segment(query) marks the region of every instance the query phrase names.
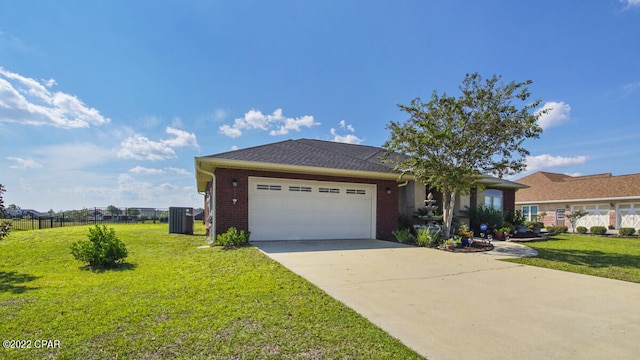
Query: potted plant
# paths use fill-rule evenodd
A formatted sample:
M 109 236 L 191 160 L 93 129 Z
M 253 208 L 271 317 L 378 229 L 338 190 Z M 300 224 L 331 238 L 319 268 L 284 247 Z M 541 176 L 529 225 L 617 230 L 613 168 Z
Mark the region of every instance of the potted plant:
M 472 236 L 468 226 L 466 224 L 462 224 L 459 228 L 459 230 L 458 234 L 460 238 L 461 247 L 462 246 L 469 246 L 470 243 L 469 240 Z

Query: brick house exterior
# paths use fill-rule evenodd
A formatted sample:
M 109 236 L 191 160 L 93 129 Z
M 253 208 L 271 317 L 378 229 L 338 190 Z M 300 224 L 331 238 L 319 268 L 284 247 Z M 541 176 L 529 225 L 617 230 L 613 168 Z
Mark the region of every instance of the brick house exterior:
M 614 176 L 610 173 L 581 176 L 575 176 L 546 172 L 537 172 L 515 181 L 530 186 L 516 193 L 515 201 L 517 209 L 527 210 L 530 215 L 545 213 L 545 216 L 536 216 L 547 225 L 564 225 L 570 227 L 569 221 L 565 220 L 567 215 L 576 210 L 588 211 L 588 215 L 578 221 L 576 226 L 603 226 L 615 229 L 622 227 L 632 227 L 640 230 L 640 174 L 634 174 Z
M 279 240 L 294 239 L 298 236 L 313 238 L 313 235 L 288 233 L 285 225 L 296 227 L 284 217 L 296 217 L 298 213 L 286 215 L 277 203 L 286 203 L 293 194 L 291 190 L 300 188 L 300 184 L 311 183 L 305 196 L 324 196 L 318 193 L 325 183 L 335 187 L 335 207 L 329 203 L 329 197 L 322 198 L 325 211 L 301 220 L 303 224 L 317 222 L 320 229 L 346 224 L 338 224 L 342 218 L 359 217 L 343 208 L 351 206 L 356 197 L 349 198 L 348 191 L 354 194 L 357 190 L 347 188 L 360 184 L 362 188 L 357 194 L 367 194 L 370 208 L 365 201 L 359 201 L 363 206 L 353 212 L 361 214 L 372 213 L 368 219 L 371 231 L 362 236 L 388 240 L 392 238 L 392 232 L 398 228 L 398 214 L 412 217 L 415 210 L 423 206 L 426 195 L 426 187 L 415 183 L 412 176 L 406 174 L 401 181 L 390 164 L 381 163 L 380 157 L 384 150 L 376 147 L 307 139 L 286 141 L 195 158 L 197 189 L 204 194 L 205 210 L 204 218 L 212 236 L 223 233 L 230 227 L 252 231 L 253 239 L 252 219 L 259 217 L 271 217 L 271 213 L 260 212 L 251 206 L 252 202 L 267 201 L 266 206 L 273 212 L 281 212 L 282 216 L 273 218 L 273 228 L 282 227 Z M 514 208 L 515 191 L 523 186 L 515 183 L 487 176 L 482 181 L 487 189 L 500 189 L 501 203 L 508 212 Z M 462 209 L 466 206 L 485 203 L 485 192 L 477 192 L 470 196 L 459 196 L 457 210 Z M 278 183 L 278 192 L 261 192 L 255 188 L 255 181 L 270 180 Z M 295 211 L 304 212 L 310 207 L 320 206 L 301 196 L 300 202 L 288 203 Z M 258 240 L 267 240 L 268 235 L 257 232 Z M 262 195 L 268 195 L 269 201 L 262 199 Z M 331 220 L 333 208 L 337 214 Z M 253 180 L 254 187 L 249 188 Z

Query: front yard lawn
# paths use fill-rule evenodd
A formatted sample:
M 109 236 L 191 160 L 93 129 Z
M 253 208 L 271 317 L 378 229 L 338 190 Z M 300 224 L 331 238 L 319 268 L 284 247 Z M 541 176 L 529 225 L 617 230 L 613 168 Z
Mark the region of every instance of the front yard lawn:
M 13 232 L 0 245 L 0 339 L 30 341 L 30 349 L 0 349 L 0 358 L 30 359 L 39 358 L 82 359 L 201 359 L 264 359 L 387 358 L 408 359 L 421 357 L 352 310 L 251 247 L 225 251 L 218 247 L 197 249 L 205 244 L 203 235 L 196 236 L 168 234 L 168 225 L 145 224 L 141 225 L 112 225 L 118 236 L 126 245 L 130 255 L 121 269 L 96 271 L 82 269 L 83 264 L 71 257 L 69 243 L 87 237 L 89 226 Z M 35 340 L 59 340 L 59 347 L 41 348 L 44 343 Z
M 552 236 L 547 242 L 534 242 L 525 244 L 539 251 L 539 256 L 534 258 L 510 259 L 506 261 L 524 264 L 602 277 L 640 283 L 640 238 L 614 238 L 579 235 L 564 235 Z

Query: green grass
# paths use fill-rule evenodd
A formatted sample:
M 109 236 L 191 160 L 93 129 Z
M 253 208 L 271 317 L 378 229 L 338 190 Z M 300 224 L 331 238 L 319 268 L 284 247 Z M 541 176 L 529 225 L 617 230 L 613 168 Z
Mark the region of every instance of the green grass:
M 557 235 L 544 242 L 527 243 L 526 245 L 535 249 L 539 252 L 539 256 L 534 258 L 510 259 L 506 261 L 524 264 L 608 278 L 640 283 L 640 238 L 613 238 L 592 236 L 570 235 Z
M 79 239 L 86 239 L 89 226 L 70 227 L 10 233 L 0 246 L 0 338 L 32 340 L 31 349 L 0 349 L 0 358 L 32 359 L 37 358 L 82 359 L 149 359 L 178 358 L 249 359 L 392 358 L 405 359 L 421 357 L 352 310 L 251 247 L 225 251 L 218 247 L 202 249 L 196 247 L 206 244 L 203 236 L 168 234 L 167 224 L 145 224 L 141 225 L 112 225 L 118 236 L 127 246 L 130 254 L 121 270 L 88 271 L 70 255 L 69 244 Z M 60 347 L 55 349 L 34 349 L 36 339 L 60 340 Z

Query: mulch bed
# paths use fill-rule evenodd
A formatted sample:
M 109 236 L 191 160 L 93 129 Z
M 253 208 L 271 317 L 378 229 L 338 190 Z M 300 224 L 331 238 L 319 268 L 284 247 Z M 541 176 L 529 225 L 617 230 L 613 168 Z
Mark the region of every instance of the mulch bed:
M 494 246 L 491 244 L 485 243 L 481 241 L 475 240 L 469 247 L 465 247 L 449 249 L 444 248 L 443 250 L 446 251 L 458 253 L 470 253 L 479 252 L 490 251 L 494 249 Z

